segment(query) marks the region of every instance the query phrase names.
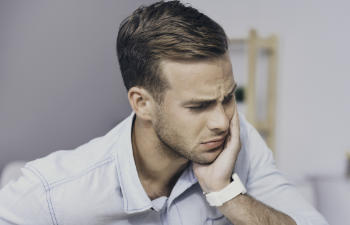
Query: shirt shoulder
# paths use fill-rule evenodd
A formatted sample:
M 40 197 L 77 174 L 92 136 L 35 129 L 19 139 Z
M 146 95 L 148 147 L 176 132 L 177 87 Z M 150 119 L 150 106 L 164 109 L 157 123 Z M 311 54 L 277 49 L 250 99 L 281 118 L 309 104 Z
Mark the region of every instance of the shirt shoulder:
M 43 225 L 52 224 L 52 218 L 50 214 L 49 208 L 47 206 L 47 200 L 43 186 L 37 176 L 27 169 L 23 168 L 22 171 L 22 175 L 16 182 L 12 181 L 3 187 L 0 191 L 0 223 L 5 225 L 9 224 L 14 224 Z M 34 218 L 33 215 L 37 215 Z
M 49 185 L 56 184 L 67 180 L 78 179 L 81 175 L 113 161 L 115 157 L 115 144 L 118 143 L 118 138 L 123 129 L 125 122 L 124 120 L 104 136 L 93 139 L 86 143 L 72 150 L 60 150 L 52 153 L 42 158 L 37 159 L 26 164 L 25 168 L 29 169 L 43 181 Z
M 42 180 L 45 180 L 46 184 L 51 184 L 75 177 L 78 178 L 79 174 L 84 173 L 84 171 L 94 168 L 98 165 L 112 159 L 112 152 L 108 149 L 108 145 L 103 137 L 99 137 L 75 149 L 71 150 L 60 150 L 52 153 L 44 157 L 30 162 L 26 164 L 25 168 L 29 169 L 35 174 Z
M 6 221 L 11 221 L 11 224 L 56 224 L 63 218 L 59 215 L 69 215 L 74 212 L 76 215 L 66 217 L 78 219 L 75 224 L 79 224 L 80 216 L 88 214 L 94 215 L 95 211 L 94 207 L 99 203 L 107 202 L 107 199 L 115 198 L 118 202 L 118 189 L 119 183 L 116 168 L 116 151 L 124 146 L 120 145 L 120 138 L 121 133 L 125 132 L 126 121 L 124 120 L 104 136 L 96 138 L 72 150 L 62 150 L 54 152 L 45 157 L 29 162 L 25 166 L 22 170 L 22 175 L 18 180 L 7 185 L 0 191 L 0 223 Z M 87 204 L 80 204 L 85 201 Z
M 266 143 L 255 127 L 252 126 L 242 114 L 239 114 L 240 124 L 240 136 L 242 148 L 241 151 L 245 151 L 245 158 L 249 163 L 250 167 L 254 167 L 263 163 L 267 162 L 274 164 L 273 154 L 271 150 Z
M 255 149 L 252 149 L 250 144 L 252 141 L 251 130 L 254 129 L 246 119 L 242 113 L 239 113 L 240 131 L 240 137 L 241 147 L 235 166 L 235 171 L 239 176 L 242 181 L 242 182 L 246 184 L 248 180 L 248 174 L 250 170 L 252 158 L 250 157 L 255 154 L 251 151 L 255 151 Z

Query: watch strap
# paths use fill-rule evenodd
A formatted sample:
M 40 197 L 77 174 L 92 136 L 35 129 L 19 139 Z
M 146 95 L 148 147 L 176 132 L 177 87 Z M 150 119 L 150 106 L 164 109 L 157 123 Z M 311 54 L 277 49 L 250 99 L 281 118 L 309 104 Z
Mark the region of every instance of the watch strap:
M 233 181 L 227 186 L 221 190 L 216 192 L 211 192 L 205 195 L 209 205 L 214 206 L 220 206 L 224 204 L 226 202 L 234 198 L 240 194 L 245 194 L 246 190 L 240 179 L 236 173 L 235 172 L 232 176 Z

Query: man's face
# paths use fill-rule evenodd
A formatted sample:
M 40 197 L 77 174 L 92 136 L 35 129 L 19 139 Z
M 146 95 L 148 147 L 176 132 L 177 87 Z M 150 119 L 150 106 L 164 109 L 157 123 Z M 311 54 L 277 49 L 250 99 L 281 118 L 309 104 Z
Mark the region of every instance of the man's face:
M 169 60 L 161 62 L 162 76 L 168 81 L 170 88 L 165 91 L 164 96 L 163 103 L 157 106 L 156 112 L 156 116 L 153 121 L 155 131 L 163 147 L 185 158 L 200 164 L 208 164 L 214 161 L 223 149 L 226 137 L 229 132 L 230 122 L 233 116 L 236 105 L 235 106 L 234 92 L 236 85 L 233 76 L 231 63 L 228 54 L 221 57 L 208 60 L 188 61 L 175 61 Z

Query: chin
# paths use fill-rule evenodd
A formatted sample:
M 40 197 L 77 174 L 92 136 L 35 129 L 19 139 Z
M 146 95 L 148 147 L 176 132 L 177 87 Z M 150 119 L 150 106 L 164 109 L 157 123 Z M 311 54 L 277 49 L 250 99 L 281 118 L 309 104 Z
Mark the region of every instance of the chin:
M 204 153 L 203 152 L 203 157 L 201 161 L 203 163 L 199 163 L 205 165 L 205 164 L 209 164 L 213 163 L 220 154 L 222 152 L 223 148 L 223 146 L 221 146 L 214 149 L 211 149 L 211 150 Z
M 193 161 L 194 163 L 202 165 L 209 165 L 214 161 Z
M 217 155 L 211 155 L 204 157 L 206 156 L 199 157 L 191 160 L 192 162 L 203 165 L 209 165 L 214 162 L 219 155 L 220 154 L 215 154 Z M 204 152 L 203 154 L 205 154 Z

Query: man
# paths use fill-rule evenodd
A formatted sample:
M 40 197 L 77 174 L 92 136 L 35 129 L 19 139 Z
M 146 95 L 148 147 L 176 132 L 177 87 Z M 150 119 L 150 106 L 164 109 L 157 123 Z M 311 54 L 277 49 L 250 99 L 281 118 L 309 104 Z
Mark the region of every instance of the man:
M 296 224 L 327 224 L 324 219 L 297 194 L 294 187 L 287 182 L 275 167 L 271 153 L 256 131 L 237 111 L 234 94 L 237 85 L 234 80 L 231 63 L 227 51 L 227 38 L 222 28 L 212 20 L 195 9 L 184 5 L 177 1 L 170 1 L 139 8 L 121 24 L 118 35 L 117 48 L 120 67 L 133 113 L 105 136 L 95 139 L 73 151 L 60 151 L 27 164 L 23 171 L 23 175 L 17 182 L 7 185 L 0 193 L 0 224 L 67 225 L 148 224 Z

